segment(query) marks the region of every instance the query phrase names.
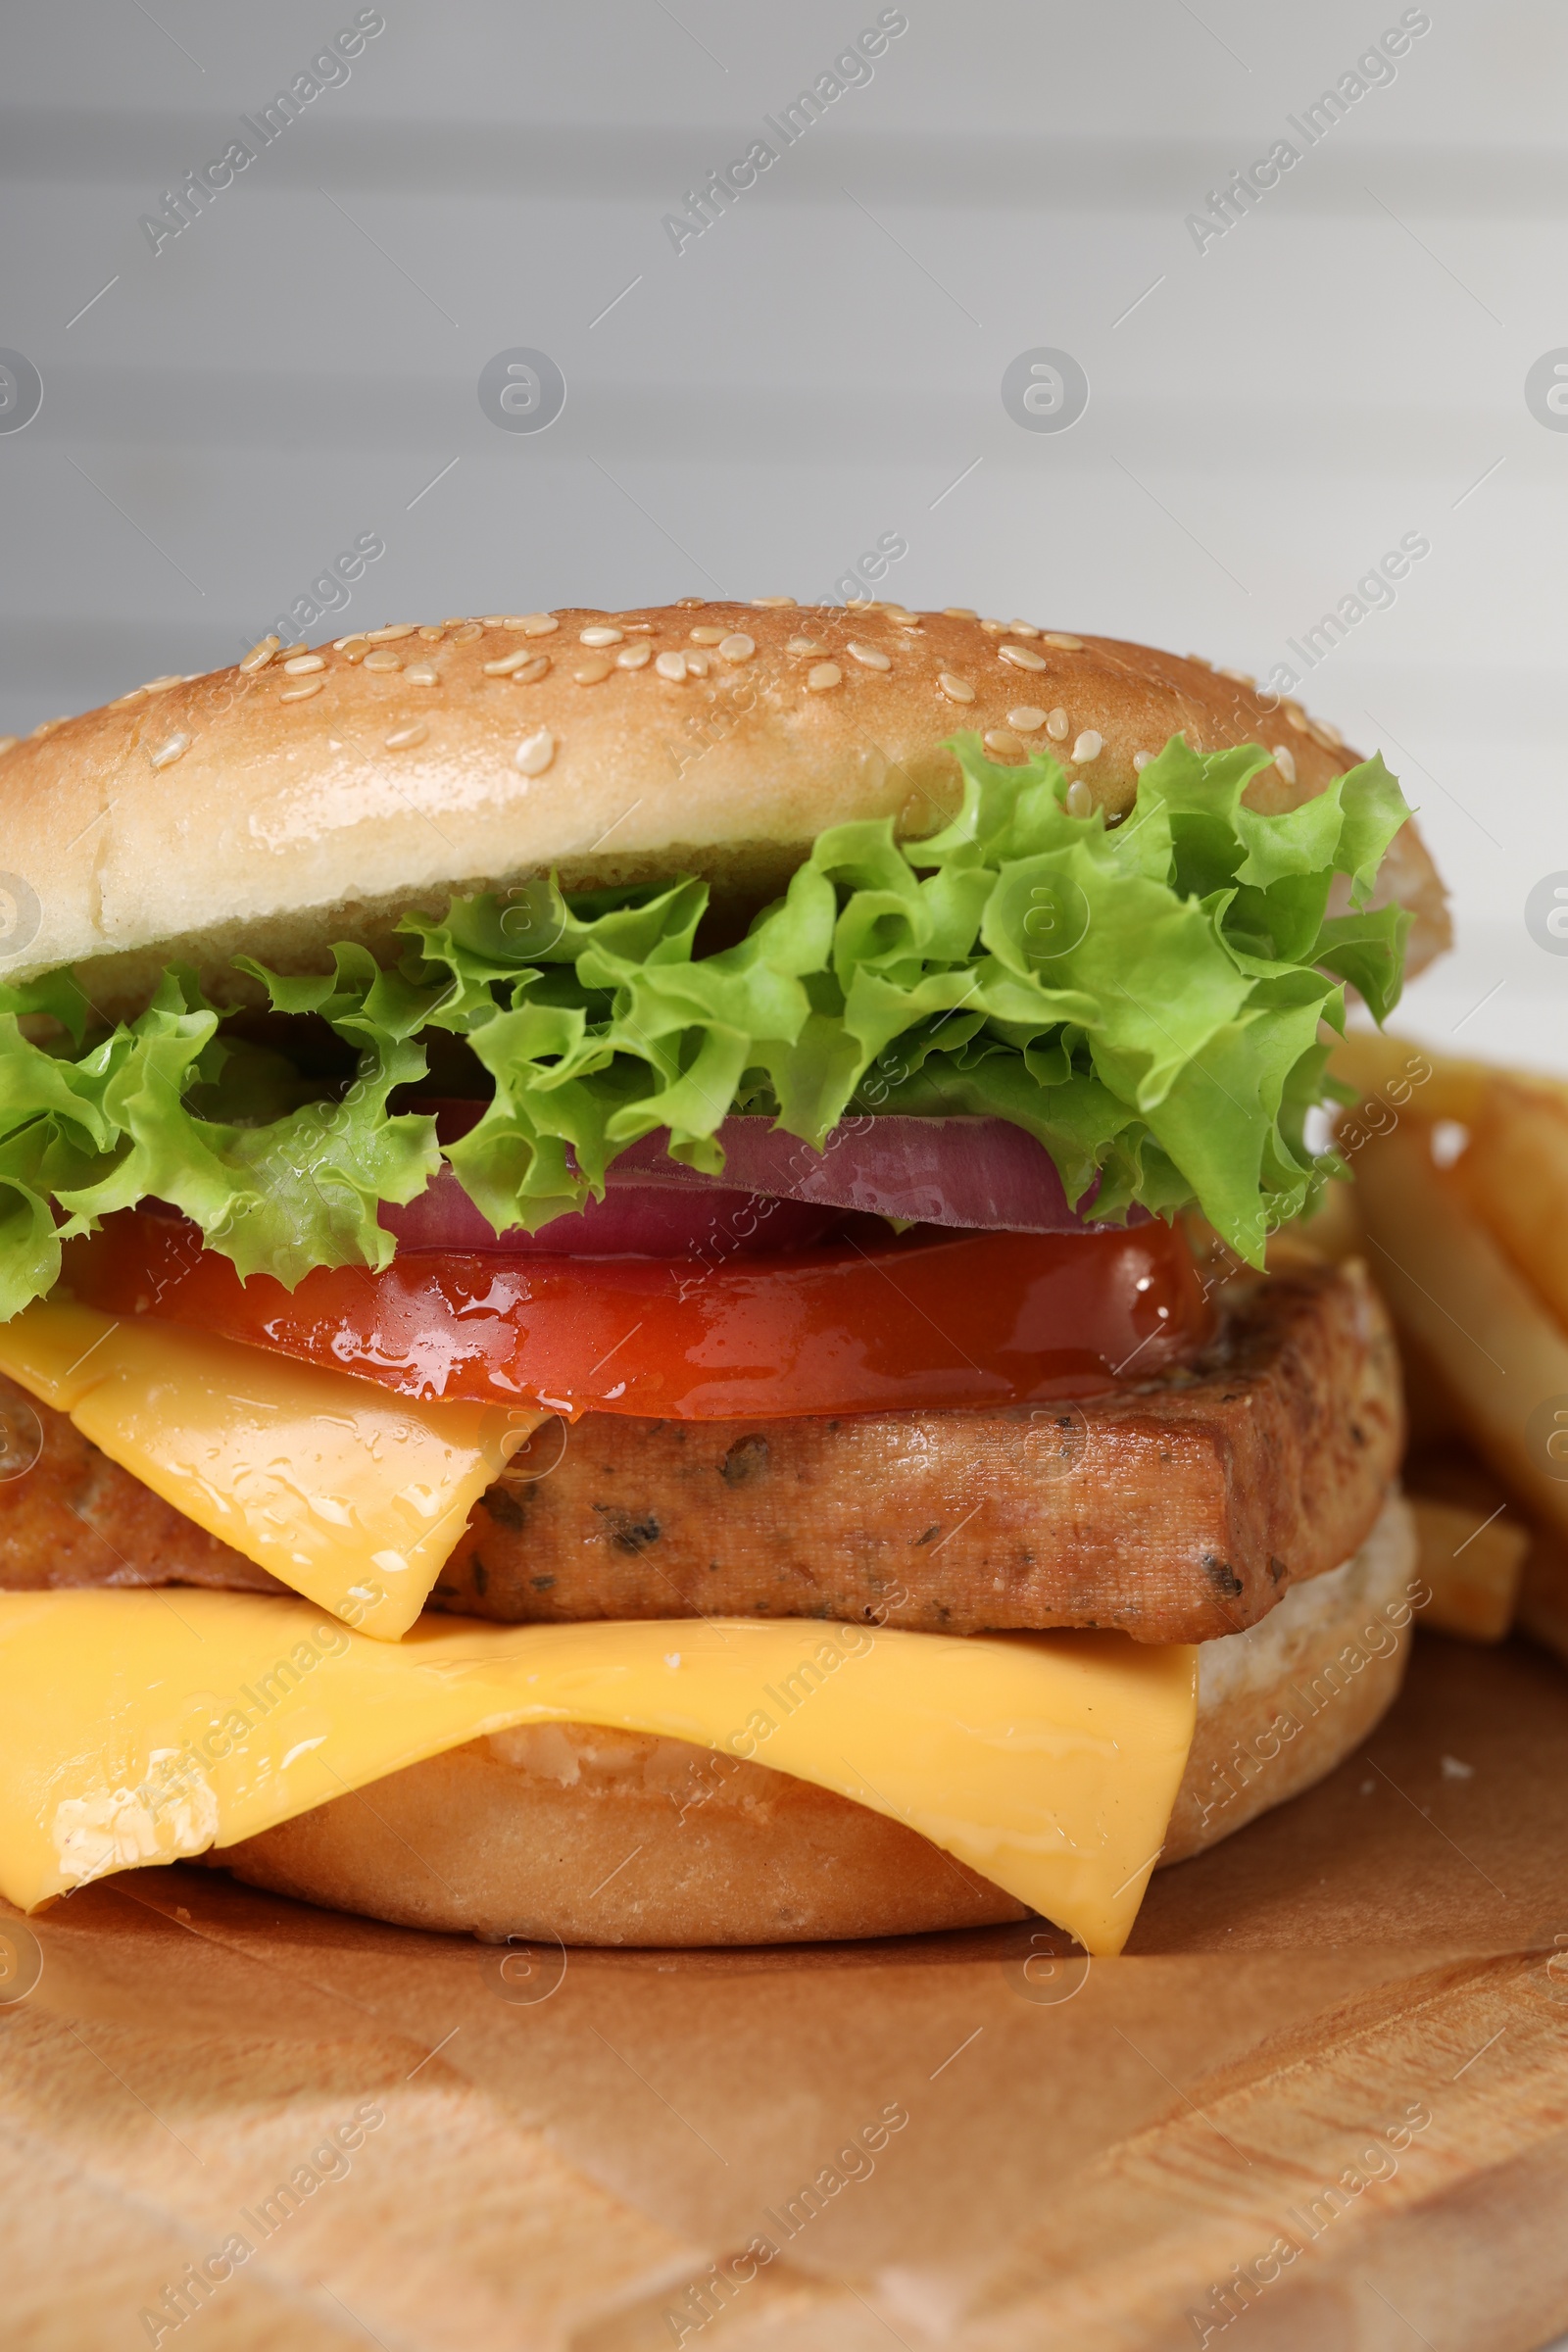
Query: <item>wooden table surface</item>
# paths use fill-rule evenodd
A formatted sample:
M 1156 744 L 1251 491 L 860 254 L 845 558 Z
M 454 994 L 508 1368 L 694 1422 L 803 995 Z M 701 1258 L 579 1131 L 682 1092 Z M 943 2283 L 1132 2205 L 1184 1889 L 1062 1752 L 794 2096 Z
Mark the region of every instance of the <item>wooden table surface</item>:
M 1197 1861 L 1156 1877 L 1128 1955 L 1093 1965 L 1033 1954 L 1028 1928 L 874 1945 L 735 1954 L 505 1953 L 295 1907 L 196 1868 L 126 1873 L 4 1935 L 42 1974 L 0 2017 L 0 2258 L 6 2346 L 59 2352 L 157 2343 L 238 2352 L 639 2352 L 681 2342 L 722 2352 L 1128 2351 L 1209 2342 L 1253 2352 L 1534 2352 L 1568 2321 L 1568 1678 L 1540 1651 L 1465 1649 L 1425 1635 L 1396 1713 L 1329 1783 Z

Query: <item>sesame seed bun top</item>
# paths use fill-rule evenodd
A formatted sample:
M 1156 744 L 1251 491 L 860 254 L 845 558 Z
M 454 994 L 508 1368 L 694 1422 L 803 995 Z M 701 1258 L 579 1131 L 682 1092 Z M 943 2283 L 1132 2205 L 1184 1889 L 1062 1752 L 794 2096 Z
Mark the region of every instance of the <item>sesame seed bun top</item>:
M 0 978 L 19 978 L 73 962 L 106 1009 L 135 1004 L 172 956 L 190 961 L 219 993 L 238 993 L 227 959 L 241 950 L 288 970 L 315 966 L 330 939 L 385 943 L 396 916 L 413 905 L 438 911 L 455 891 L 503 887 L 555 868 L 568 889 L 695 871 L 740 907 L 775 896 L 825 825 L 891 813 L 907 835 L 931 832 L 957 804 L 961 779 L 946 738 L 975 728 L 1004 763 L 1049 747 L 1066 767 L 1077 803 L 1120 814 L 1134 800 L 1138 767 L 1178 729 L 1202 752 L 1256 740 L 1276 756 L 1248 796 L 1257 808 L 1283 811 L 1320 791 L 1357 757 L 1292 702 L 1269 709 L 1246 679 L 1197 660 L 959 612 L 915 613 L 886 603 L 840 610 L 764 598 L 750 604 L 686 602 L 620 612 L 574 610 L 372 628 L 312 652 L 266 641 L 234 668 L 151 683 L 0 751 L 0 803 L 10 924 L 0 923 Z M 1409 965 L 1415 969 L 1449 942 L 1444 889 L 1412 824 L 1392 848 L 1379 888 L 1415 911 Z

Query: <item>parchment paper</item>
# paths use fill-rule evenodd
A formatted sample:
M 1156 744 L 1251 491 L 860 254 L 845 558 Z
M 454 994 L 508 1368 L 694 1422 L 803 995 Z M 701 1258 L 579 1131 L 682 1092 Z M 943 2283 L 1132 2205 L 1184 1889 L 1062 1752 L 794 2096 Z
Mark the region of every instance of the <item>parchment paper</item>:
M 1490 1653 L 1421 1634 L 1404 1698 L 1364 1748 L 1322 1786 L 1195 1861 L 1156 1875 L 1126 1955 L 1091 1966 L 1058 1936 L 1026 1927 L 875 1944 L 729 1953 L 624 1953 L 484 1947 L 313 1911 L 193 1868 L 133 1872 L 74 1895 L 31 1923 L 43 1973 L 0 2017 L 0 2134 L 38 2153 L 0 2228 L 26 2273 L 28 2190 L 55 2165 L 112 2200 L 130 2248 L 86 2339 L 50 2334 L 48 2282 L 35 2283 L 37 2343 L 152 2340 L 133 2258 L 138 2213 L 150 2247 L 168 2224 L 196 2263 L 269 2192 L 285 2149 L 368 2098 L 386 2113 L 341 2182 L 332 2178 L 164 2342 L 568 2345 L 585 2352 L 659 2345 L 1012 2343 L 1047 2339 L 1006 2314 L 1025 2250 L 1092 2174 L 1160 2132 L 1196 2133 L 1186 2195 L 1211 2159 L 1223 2183 L 1255 2157 L 1201 2122 L 1214 2103 L 1317 2043 L 1333 2015 L 1411 2014 L 1412 1987 L 1467 1985 L 1505 1955 L 1547 1990 L 1555 1938 L 1568 1934 L 1568 1679 L 1523 1642 Z M 1348 2133 L 1382 2131 L 1390 2095 L 1371 2087 Z M 1164 2341 L 1142 2332 L 1099 2334 L 1089 2316 L 1068 2343 Z M 1226 2340 L 1274 2345 L 1260 2310 Z M 179 2278 L 162 2249 L 147 2262 L 148 2292 Z M 281 2274 L 291 2281 L 275 2339 L 266 2298 Z M 1441 2108 L 1437 2090 L 1410 2076 L 1408 2099 Z

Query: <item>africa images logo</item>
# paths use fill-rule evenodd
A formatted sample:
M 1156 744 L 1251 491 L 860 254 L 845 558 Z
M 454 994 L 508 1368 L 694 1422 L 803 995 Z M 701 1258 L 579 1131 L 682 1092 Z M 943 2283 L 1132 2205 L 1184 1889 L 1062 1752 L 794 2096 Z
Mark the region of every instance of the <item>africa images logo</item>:
M 39 372 L 22 352 L 0 347 L 0 433 L 19 431 L 32 420 L 42 404 L 43 386 Z
M 1373 88 L 1393 83 L 1396 76 L 1396 61 L 1407 55 L 1413 41 L 1432 29 L 1432 18 L 1423 8 L 1406 8 L 1399 21 L 1315 99 L 1285 119 L 1294 137 L 1279 137 L 1266 155 L 1231 172 L 1227 183 L 1206 193 L 1207 212 L 1193 211 L 1186 217 L 1185 225 L 1200 256 L 1241 222 L 1300 160 L 1326 137 Z
M 1554 956 L 1568 956 L 1568 870 L 1558 870 L 1542 877 L 1532 888 L 1526 900 L 1525 916 L 1527 930 L 1538 947 Z
M 686 210 L 666 212 L 661 223 L 677 256 L 714 225 L 787 150 L 796 145 L 848 90 L 868 84 L 875 75 L 871 61 L 885 55 L 890 42 L 908 30 L 909 20 L 901 8 L 884 8 L 873 26 L 867 28 L 788 104 L 762 118 L 765 134 L 752 141 L 745 153 L 722 169 L 709 169 L 701 183 L 688 189 L 681 200 Z

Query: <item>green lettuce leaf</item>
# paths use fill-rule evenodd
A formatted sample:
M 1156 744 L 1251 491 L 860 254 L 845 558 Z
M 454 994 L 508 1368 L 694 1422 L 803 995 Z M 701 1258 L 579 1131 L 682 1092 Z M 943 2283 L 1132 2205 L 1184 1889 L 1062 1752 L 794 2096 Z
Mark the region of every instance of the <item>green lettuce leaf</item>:
M 699 958 L 692 944 L 703 902 L 694 885 L 568 903 L 542 885 L 520 911 L 480 900 L 406 926 L 420 945 L 406 970 L 458 984 L 451 1014 L 497 1082 L 494 1104 L 447 1157 L 491 1222 L 536 1225 L 586 1198 L 618 1146 L 662 1129 L 673 1156 L 717 1171 L 716 1127 L 734 1106 L 763 1110 L 814 1147 L 849 1108 L 1000 1115 L 1029 1129 L 1051 1150 L 1074 1201 L 1098 1182 L 1097 1210 L 1118 1216 L 1136 1201 L 1166 1215 L 1195 1200 L 1240 1252 L 1258 1263 L 1268 1230 L 1304 1209 L 1335 1162 L 1306 1149 L 1305 1112 L 1321 1095 L 1321 1024 L 1344 1028 L 1344 980 L 1360 987 L 1381 1020 L 1396 1001 L 1406 918 L 1393 910 L 1327 916 L 1334 875 L 1346 874 L 1356 906 L 1408 809 L 1380 760 L 1366 762 L 1289 814 L 1257 814 L 1242 797 L 1270 756 L 1258 746 L 1200 757 L 1178 735 L 1144 771 L 1134 811 L 1121 827 L 1067 814 L 1064 774 L 1050 756 L 999 768 L 971 737 L 957 739 L 965 801 L 953 822 L 925 842 L 898 843 L 887 820 L 833 827 L 738 947 Z
M 171 1201 L 200 1226 L 207 1244 L 230 1258 L 242 1275 L 264 1270 L 292 1285 L 316 1265 L 389 1263 L 396 1246 L 376 1221 L 379 1200 L 409 1201 L 424 1189 L 441 1162 L 430 1116 L 387 1116 L 390 1090 L 424 1075 L 424 1054 L 411 1038 L 424 1023 L 429 1001 L 353 947 L 337 950 L 335 981 L 278 981 L 261 972 L 274 1010 L 320 1010 L 340 1036 L 360 1049 L 359 1073 L 340 1101 L 309 1102 L 264 1124 L 246 1126 L 198 1116 L 189 1099 L 220 1087 L 231 1048 L 217 1035 L 220 1015 L 203 1000 L 192 975 L 175 967 L 166 973 L 148 1009 L 73 1064 L 23 1037 L 16 1010 L 0 1011 L 0 1320 L 58 1281 L 63 1241 L 94 1229 L 102 1217 L 149 1197 Z
M 1243 796 L 1270 756 L 1258 746 L 1200 756 L 1178 734 L 1143 771 L 1134 808 L 1119 825 L 1068 813 L 1066 776 L 1050 754 L 1002 768 L 971 735 L 955 739 L 965 790 L 955 819 L 925 841 L 899 842 L 891 820 L 845 823 L 822 834 L 783 894 L 732 947 L 698 952 L 708 888 L 694 879 L 565 896 L 551 877 L 402 921 L 409 950 L 391 971 L 359 946 L 338 946 L 329 975 L 280 976 L 241 957 L 273 1012 L 321 1019 L 358 1057 L 355 1079 L 339 1092 L 300 1077 L 282 1052 L 231 1037 L 188 971 L 172 966 L 143 1013 L 105 1032 L 70 973 L 0 989 L 0 1319 L 54 1284 L 62 1241 L 149 1196 L 173 1202 L 243 1274 L 263 1271 L 292 1285 L 316 1265 L 386 1265 L 394 1250 L 376 1209 L 416 1197 L 446 1159 L 491 1225 L 536 1228 L 599 1193 L 616 1152 L 658 1131 L 676 1159 L 718 1173 L 718 1127 L 735 1108 L 764 1112 L 814 1149 L 849 1110 L 1001 1116 L 1028 1130 L 1051 1152 L 1073 1202 L 1095 1188 L 1096 1214 L 1116 1219 L 1137 1203 L 1166 1217 L 1195 1201 L 1237 1251 L 1258 1264 L 1268 1231 L 1303 1210 L 1337 1162 L 1306 1144 L 1308 1112 L 1326 1097 L 1324 1029 L 1343 1030 L 1347 983 L 1384 1019 L 1397 999 L 1408 916 L 1368 904 L 1382 856 L 1409 812 L 1395 780 L 1375 758 L 1286 815 L 1259 814 Z M 391 1109 L 391 1095 L 426 1077 L 425 1038 L 437 1030 L 465 1039 L 495 1090 L 475 1127 L 441 1152 L 431 1117 Z M 1327 913 L 1335 876 L 1348 877 L 1350 913 Z

